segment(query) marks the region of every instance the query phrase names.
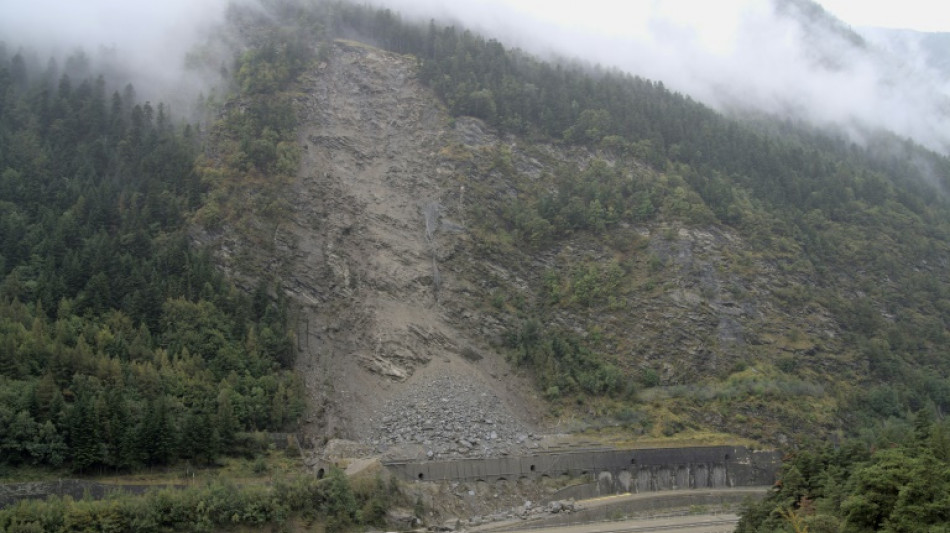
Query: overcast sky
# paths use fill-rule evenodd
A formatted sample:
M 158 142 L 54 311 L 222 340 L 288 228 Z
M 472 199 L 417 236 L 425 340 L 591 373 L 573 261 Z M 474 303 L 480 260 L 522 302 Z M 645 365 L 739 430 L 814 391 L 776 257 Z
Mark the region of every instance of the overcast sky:
M 0 39 L 9 42 L 48 41 L 65 47 L 80 43 L 89 48 L 118 45 L 132 49 L 160 50 L 167 55 L 180 55 L 198 29 L 219 17 L 227 0 L 165 0 L 143 1 L 117 0 L 0 0 Z M 665 21 L 696 33 L 690 38 L 705 46 L 722 48 L 734 37 L 738 20 L 742 13 L 763 8 L 763 0 L 514 0 L 376 0 L 381 3 L 422 14 L 468 14 L 479 11 L 477 19 L 517 30 L 525 20 L 560 26 L 569 33 L 620 36 L 630 36 L 650 31 L 651 20 Z M 824 7 L 850 25 L 917 29 L 921 31 L 950 31 L 950 3 L 942 0 L 820 0 Z
M 852 26 L 859 26 L 911 29 L 928 32 L 950 32 L 950 2 L 942 0 L 821 0 L 820 4 L 828 11 Z
M 832 40 L 816 44 L 821 35 L 810 34 L 776 16 L 768 0 L 368 0 L 419 18 L 452 19 L 485 34 L 537 54 L 583 59 L 652 79 L 717 107 L 739 100 L 762 108 L 827 123 L 851 119 L 871 125 L 887 127 L 936 147 L 950 147 L 950 132 L 937 111 L 934 90 L 950 94 L 950 86 L 936 87 L 919 82 L 927 76 L 925 65 L 914 60 L 894 63 L 887 72 Z M 102 46 L 113 48 L 145 79 L 140 95 L 153 86 L 185 86 L 169 82 L 181 68 L 185 51 L 197 40 L 201 30 L 220 20 L 227 0 L 0 0 L 0 39 L 11 44 L 49 44 L 63 51 L 80 45 L 93 54 Z M 877 26 L 950 31 L 950 3 L 946 0 L 821 0 L 826 9 L 851 27 Z M 815 44 L 825 47 L 816 54 L 841 63 L 833 70 L 816 58 Z
M 933 75 L 921 54 L 905 58 L 886 58 L 883 63 L 851 46 L 850 42 L 826 28 L 803 27 L 777 14 L 770 0 L 642 0 L 638 1 L 592 0 L 369 0 L 418 17 L 453 18 L 485 34 L 537 54 L 583 59 L 663 82 L 668 86 L 720 109 L 745 105 L 822 124 L 845 124 L 856 136 L 864 128 L 884 127 L 913 138 L 939 151 L 950 152 L 950 131 L 946 117 L 950 82 L 930 83 Z M 884 1 L 824 0 L 826 10 L 838 16 L 846 26 L 858 27 L 867 24 L 905 28 L 950 30 L 950 3 L 920 0 Z

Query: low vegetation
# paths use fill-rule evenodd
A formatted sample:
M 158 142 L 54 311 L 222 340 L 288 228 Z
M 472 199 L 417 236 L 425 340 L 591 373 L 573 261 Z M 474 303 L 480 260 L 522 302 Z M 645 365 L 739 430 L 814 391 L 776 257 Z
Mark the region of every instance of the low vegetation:
M 214 479 L 200 485 L 183 488 L 165 488 L 151 491 L 140 497 L 116 493 L 105 499 L 98 500 L 52 497 L 45 500 L 25 500 L 0 511 L 0 530 L 21 533 L 31 532 L 132 531 L 142 532 L 217 531 L 243 526 L 260 528 L 265 526 L 288 527 L 293 524 L 307 529 L 318 523 L 329 533 L 364 527 L 386 527 L 385 512 L 394 504 L 407 505 L 394 481 L 387 483 L 381 477 L 351 484 L 340 469 L 332 469 L 323 480 L 312 476 L 296 475 L 264 484 L 237 484 L 226 479 Z

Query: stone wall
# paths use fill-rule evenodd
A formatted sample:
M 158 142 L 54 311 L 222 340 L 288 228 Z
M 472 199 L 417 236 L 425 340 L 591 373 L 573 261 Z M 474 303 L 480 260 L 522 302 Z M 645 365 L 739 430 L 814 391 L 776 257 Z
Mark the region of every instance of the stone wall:
M 597 484 L 597 493 L 642 492 L 685 489 L 760 486 L 774 484 L 780 463 L 780 455 L 774 451 L 754 451 L 744 447 L 713 446 L 705 447 L 621 450 L 579 450 L 543 453 L 529 456 L 441 461 L 383 463 L 391 472 L 405 480 L 428 481 L 477 481 L 492 482 L 504 480 L 539 479 L 546 477 L 587 477 Z

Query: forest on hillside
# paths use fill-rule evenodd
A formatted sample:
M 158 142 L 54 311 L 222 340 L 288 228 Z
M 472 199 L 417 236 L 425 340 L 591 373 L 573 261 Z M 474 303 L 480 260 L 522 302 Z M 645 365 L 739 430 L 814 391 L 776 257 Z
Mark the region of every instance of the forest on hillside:
M 944 531 L 950 521 L 950 422 L 935 420 L 931 412 L 923 411 L 912 420 L 891 423 L 876 434 L 862 439 L 846 441 L 839 446 L 824 446 L 810 443 L 789 455 L 784 462 L 781 480 L 763 500 L 746 505 L 736 531 L 742 533 L 786 531 L 819 533 L 884 531 L 893 532 Z
M 195 166 L 207 134 L 171 115 L 164 105 L 138 101 L 132 84 L 119 84 L 91 71 L 88 58 L 78 53 L 60 63 L 53 59 L 44 67 L 28 62 L 23 53 L 6 50 L 0 59 L 0 288 L 0 462 L 5 468 L 26 465 L 64 466 L 77 472 L 128 470 L 186 460 L 199 464 L 213 463 L 219 455 L 243 450 L 247 432 L 291 429 L 304 407 L 299 380 L 291 371 L 293 348 L 287 328 L 287 308 L 278 287 L 263 282 L 251 295 L 239 290 L 216 269 L 206 252 L 192 246 L 187 230 L 190 216 L 208 190 Z

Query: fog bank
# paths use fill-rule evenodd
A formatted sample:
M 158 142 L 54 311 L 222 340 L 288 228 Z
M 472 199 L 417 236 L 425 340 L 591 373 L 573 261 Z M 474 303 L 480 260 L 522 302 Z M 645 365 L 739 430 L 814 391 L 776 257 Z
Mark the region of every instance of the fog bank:
M 89 59 L 94 70 L 106 69 L 134 83 L 137 93 L 141 99 L 170 102 L 173 108 L 187 106 L 198 92 L 207 88 L 210 78 L 216 78 L 216 72 L 208 75 L 185 71 L 186 54 L 210 35 L 211 30 L 223 21 L 228 0 L 170 0 L 139 2 L 123 0 L 99 0 L 76 2 L 57 0 L 31 0 L 27 2 L 4 2 L 0 7 L 0 41 L 5 42 L 10 55 L 22 48 L 44 64 L 48 57 L 56 57 L 59 61 L 81 49 Z
M 414 18 L 456 21 L 503 42 L 543 56 L 578 58 L 655 80 L 723 111 L 739 106 L 806 120 L 821 125 L 834 124 L 851 131 L 858 142 L 865 131 L 884 128 L 945 153 L 950 153 L 950 129 L 946 125 L 950 112 L 950 92 L 927 63 L 910 61 L 898 50 L 865 39 L 816 5 L 806 1 L 724 0 L 715 3 L 686 0 L 669 0 L 620 3 L 607 0 L 589 0 L 566 9 L 559 2 L 492 0 L 453 2 L 438 0 L 376 0 L 377 5 L 384 5 Z
M 868 33 L 873 38 L 863 38 L 808 0 L 722 0 L 714 2 L 687 0 L 644 0 L 640 1 L 590 0 L 580 3 L 549 0 L 371 0 L 417 20 L 456 23 L 545 58 L 580 59 L 656 80 L 721 110 L 747 107 L 824 125 L 833 124 L 851 132 L 858 142 L 867 131 L 883 128 L 913 139 L 935 150 L 950 154 L 950 76 L 938 71 L 914 43 L 899 43 Z M 0 37 L 10 48 L 25 44 L 43 55 L 64 55 L 80 46 L 94 59 L 104 54 L 124 65 L 141 98 L 167 101 L 180 108 L 201 91 L 220 81 L 214 60 L 226 67 L 227 55 L 216 51 L 209 52 L 199 73 L 185 74 L 185 55 L 222 23 L 229 0 L 166 0 L 159 2 L 33 0 L 0 4 Z

